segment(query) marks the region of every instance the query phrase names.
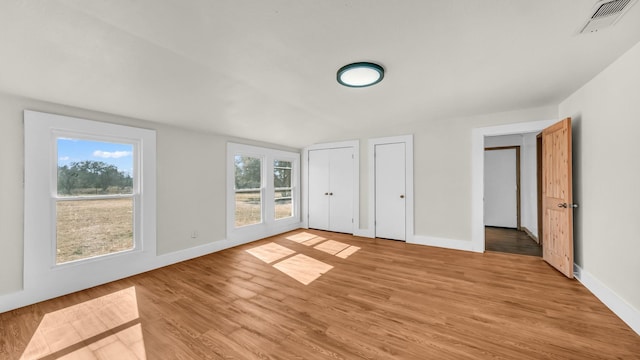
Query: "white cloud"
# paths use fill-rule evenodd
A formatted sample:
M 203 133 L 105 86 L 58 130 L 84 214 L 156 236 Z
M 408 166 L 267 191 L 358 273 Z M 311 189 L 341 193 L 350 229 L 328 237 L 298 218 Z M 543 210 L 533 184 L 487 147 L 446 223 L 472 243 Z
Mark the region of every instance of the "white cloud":
M 62 156 L 64 157 L 60 157 L 59 160 L 62 161 L 66 161 L 70 160 L 70 157 L 66 156 Z
M 117 151 L 111 152 L 105 151 L 97 150 L 93 152 L 93 156 L 103 158 L 119 158 L 129 156 L 133 153 L 129 151 Z

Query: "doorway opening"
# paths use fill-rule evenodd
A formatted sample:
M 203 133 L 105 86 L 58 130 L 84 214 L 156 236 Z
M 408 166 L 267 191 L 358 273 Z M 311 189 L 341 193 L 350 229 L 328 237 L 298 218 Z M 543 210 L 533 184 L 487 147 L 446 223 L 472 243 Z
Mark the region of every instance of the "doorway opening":
M 536 161 L 536 170 L 542 169 L 542 206 L 536 196 L 536 207 L 542 209 L 542 225 L 543 260 L 569 278 L 573 278 L 573 210 L 579 206 L 573 202 L 572 187 L 572 136 L 571 117 L 558 121 L 553 120 L 511 124 L 499 126 L 472 129 L 472 250 L 479 252 L 485 252 L 484 199 L 484 179 L 485 169 L 484 158 L 485 138 L 495 136 L 534 133 L 542 132 L 542 141 L 537 138 L 530 142 L 537 145 L 542 144 L 542 150 L 535 150 L 536 158 L 538 153 L 542 151 L 543 157 L 541 167 Z
M 478 128 L 472 129 L 472 210 L 472 250 L 476 252 L 485 252 L 484 202 L 484 159 L 485 137 L 530 133 L 538 133 L 549 126 L 553 125 L 557 120 L 551 119 L 547 120 L 518 123 Z
M 484 214 L 485 236 L 485 250 L 515 254 L 535 256 L 542 256 L 542 248 L 539 243 L 536 226 L 538 226 L 536 206 L 538 189 L 536 172 L 538 159 L 530 154 L 537 151 L 532 145 L 535 141 L 535 133 L 486 137 L 484 155 Z
M 538 194 L 540 186 L 538 182 L 539 159 L 537 138 L 538 132 L 523 133 L 506 135 L 488 136 L 484 138 L 484 220 L 485 250 L 542 257 L 542 249 L 539 238 Z

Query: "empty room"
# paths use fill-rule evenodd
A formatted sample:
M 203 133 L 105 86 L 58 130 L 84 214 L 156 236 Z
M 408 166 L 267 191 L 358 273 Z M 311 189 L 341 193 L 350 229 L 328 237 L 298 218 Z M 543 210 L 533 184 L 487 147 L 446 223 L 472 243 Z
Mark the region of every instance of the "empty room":
M 640 152 L 636 146 L 640 125 L 640 7 L 637 0 L 286 1 L 282 0 L 5 0 L 0 3 L 0 245 L 0 359 L 640 359 L 640 210 Z

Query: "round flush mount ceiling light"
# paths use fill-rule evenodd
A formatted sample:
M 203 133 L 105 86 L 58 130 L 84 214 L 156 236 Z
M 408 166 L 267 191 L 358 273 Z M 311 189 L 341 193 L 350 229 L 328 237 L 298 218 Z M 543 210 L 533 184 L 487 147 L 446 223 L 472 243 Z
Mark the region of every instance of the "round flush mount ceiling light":
M 339 69 L 337 73 L 337 81 L 341 84 L 348 87 L 354 87 L 358 88 L 363 87 L 367 87 L 379 83 L 384 77 L 384 69 L 379 65 L 368 62 L 359 62 L 346 65 Z

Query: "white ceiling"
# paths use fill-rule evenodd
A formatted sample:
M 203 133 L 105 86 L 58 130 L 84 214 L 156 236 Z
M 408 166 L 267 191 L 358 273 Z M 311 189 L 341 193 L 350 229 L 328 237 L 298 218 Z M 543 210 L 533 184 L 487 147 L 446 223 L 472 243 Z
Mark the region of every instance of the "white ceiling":
M 400 123 L 422 123 L 445 118 L 504 111 L 556 104 L 580 87 L 640 40 L 640 6 L 636 5 L 613 27 L 594 34 L 577 35 L 596 0 L 405 0 L 401 1 L 359 0 L 2 0 L 0 7 L 0 91 L 83 108 L 297 147 L 319 142 L 357 138 Z M 357 89 L 343 87 L 336 82 L 336 72 L 342 65 L 358 61 L 375 61 L 387 69 L 384 81 L 374 87 Z

